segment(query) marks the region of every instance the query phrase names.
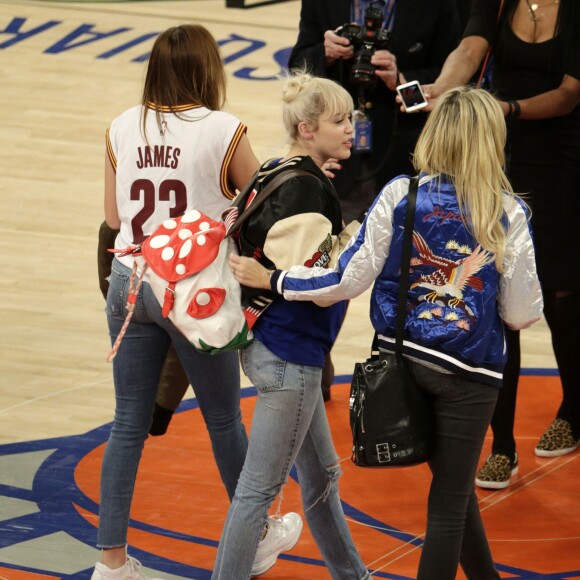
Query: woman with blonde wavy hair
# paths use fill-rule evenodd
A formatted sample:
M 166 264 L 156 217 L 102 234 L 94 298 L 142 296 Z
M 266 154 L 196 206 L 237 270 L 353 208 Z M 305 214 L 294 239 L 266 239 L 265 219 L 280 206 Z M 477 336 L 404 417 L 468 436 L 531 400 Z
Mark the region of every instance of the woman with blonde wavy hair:
M 450 92 L 445 97 L 446 104 L 440 107 L 438 113 L 429 118 L 417 143 L 414 153 L 414 164 L 416 169 L 435 176 L 446 176 L 452 179 L 462 217 L 480 245 L 494 255 L 497 269 L 502 272 L 507 232 L 501 222 L 504 211 L 504 196 L 514 194 L 504 171 L 505 160 L 504 151 L 506 136 L 506 127 L 501 110 L 496 100 L 486 91 L 461 88 Z
M 417 580 L 454 580 L 460 563 L 468 579 L 498 580 L 479 510 L 473 482 L 487 429 L 502 382 L 502 372 L 505 361 L 505 326 L 521 330 L 540 318 L 543 306 L 526 206 L 512 192 L 503 170 L 506 129 L 500 106 L 488 93 L 478 89 L 458 88 L 441 97 L 431 113 L 417 143 L 413 164 L 419 172 L 409 290 L 407 296 L 403 354 L 409 369 L 433 403 L 437 427 L 433 458 L 428 462 L 432 474 L 427 513 L 427 525 Z M 386 185 L 372 205 L 360 229 L 339 257 L 335 271 L 297 267 L 267 272 L 254 260 L 236 256 L 230 260 L 238 280 L 247 286 L 266 287 L 282 294 L 286 300 L 352 299 L 374 284 L 371 300 L 371 317 L 381 351 L 394 352 L 402 241 L 410 183 L 409 176 L 400 176 Z

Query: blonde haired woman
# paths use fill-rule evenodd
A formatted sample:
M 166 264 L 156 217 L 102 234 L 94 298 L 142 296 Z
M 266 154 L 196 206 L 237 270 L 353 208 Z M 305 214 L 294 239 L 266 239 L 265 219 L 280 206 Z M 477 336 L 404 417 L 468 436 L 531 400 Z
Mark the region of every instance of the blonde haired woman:
M 292 303 L 272 295 L 263 297 L 262 303 L 271 302 L 253 327 L 255 339 L 242 353 L 242 367 L 258 390 L 258 399 L 253 415 L 248 452 L 222 533 L 213 575 L 214 580 L 244 580 L 267 571 L 268 563 L 252 567 L 268 509 L 287 479 L 292 465 L 296 463 L 306 520 L 333 578 L 359 580 L 369 578 L 368 572 L 354 545 L 341 507 L 337 483 L 340 474 L 339 459 L 333 446 L 320 387 L 322 367 L 342 322 L 346 304 L 339 303 L 324 309 L 310 302 Z M 290 149 L 286 157 L 263 164 L 257 189 L 289 169 L 301 169 L 307 174 L 293 177 L 277 188 L 242 228 L 239 240 L 242 255 L 257 257 L 266 268 L 286 268 L 296 264 L 323 265 L 330 261 L 328 241 L 342 230 L 342 218 L 340 204 L 332 185 L 320 169 L 328 159 L 347 159 L 351 154 L 353 128 L 349 119 L 354 105 L 348 92 L 332 81 L 297 72 L 285 80 L 283 91 L 283 120 L 291 142 Z M 294 544 L 290 538 L 281 538 L 280 549 L 290 549 Z
M 447 92 L 439 99 L 419 138 L 413 161 L 420 174 L 413 234 L 413 250 L 405 327 L 404 356 L 419 385 L 431 396 L 437 419 L 436 449 L 429 465 L 433 476 L 428 501 L 427 526 L 417 580 L 454 580 L 460 563 L 468 579 L 498 579 L 483 526 L 474 489 L 474 478 L 482 446 L 502 381 L 502 369 L 505 362 L 504 325 L 514 329 L 525 328 L 541 317 L 543 303 L 536 272 L 534 251 L 525 206 L 513 194 L 503 170 L 506 129 L 500 105 L 486 91 L 461 88 Z M 341 255 L 333 272 L 316 269 L 293 268 L 266 276 L 257 262 L 239 257 L 231 260 L 238 279 L 244 284 L 261 286 L 269 278 L 272 290 L 281 291 L 287 300 L 350 299 L 362 293 L 374 282 L 370 315 L 382 350 L 393 352 L 403 230 L 410 179 L 403 175 L 386 185 L 375 201 L 359 231 Z

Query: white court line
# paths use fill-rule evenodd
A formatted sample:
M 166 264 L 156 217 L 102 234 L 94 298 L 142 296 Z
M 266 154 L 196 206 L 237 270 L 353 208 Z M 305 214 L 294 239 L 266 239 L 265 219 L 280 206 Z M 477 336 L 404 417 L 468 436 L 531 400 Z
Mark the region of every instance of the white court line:
M 15 409 L 65 393 L 90 387 L 107 382 L 112 382 L 112 377 L 93 382 L 57 391 L 25 401 L 4 409 L 0 409 L 0 415 L 4 414 Z M 242 386 L 241 389 L 247 389 L 252 387 L 252 384 L 247 386 Z M 4 580 L 1 576 L 0 580 Z
M 518 483 L 528 480 L 538 472 L 542 472 L 546 467 L 551 465 L 560 458 L 557 457 L 548 459 L 543 465 L 540 465 L 526 474 L 518 478 L 517 482 L 512 485 L 512 491 L 507 493 L 505 489 L 496 490 L 491 492 L 485 497 L 479 500 L 480 512 L 497 503 L 496 496 L 502 493 L 507 497 L 511 496 L 516 491 L 525 486 Z M 490 503 L 490 506 L 480 507 L 484 504 L 487 504 Z
M 550 459 L 546 464 L 549 466 L 556 461 L 558 462 L 553 468 L 546 471 L 544 471 L 544 466 L 540 466 L 531 472 L 530 476 L 539 471 L 543 471 L 537 476 L 520 486 L 516 484 L 517 487 L 512 491 L 508 493 L 504 493 L 492 502 L 480 509 L 480 511 L 484 511 L 496 505 L 527 487 L 567 465 L 579 457 L 579 453 L 574 453 L 572 456 L 565 460 L 560 457 Z M 490 498 L 490 501 L 494 499 L 497 493 L 495 491 Z M 480 501 L 480 506 L 484 502 Z M 524 480 L 529 476 L 525 476 Z
M 543 465 L 539 467 L 520 479 L 519 481 L 530 478 L 539 471 L 543 472 L 541 473 L 523 485 L 520 485 L 515 489 L 507 494 L 503 489 L 493 493 L 492 496 L 479 501 L 480 511 L 482 512 L 496 505 L 515 494 L 520 490 L 531 485 L 565 466 L 577 459 L 580 454 L 577 454 L 563 461 L 559 461 L 561 457 L 552 458 Z M 392 556 L 398 552 L 410 546 L 412 541 L 424 537 L 424 533 L 416 536 L 411 540 L 386 553 L 382 556 L 367 564 L 368 567 L 373 567 L 376 571 L 380 571 L 392 564 L 411 554 L 420 548 L 420 546 L 413 546 L 408 550 L 394 558 L 390 559 L 379 567 L 375 569 L 374 564 Z M 496 540 L 488 537 L 488 541 L 492 542 L 517 543 L 547 541 L 567 541 L 580 539 L 580 536 L 576 537 L 572 537 L 525 539 L 516 539 Z M 351 518 L 347 518 L 348 521 L 358 525 L 379 530 L 388 531 L 390 528 L 375 526 L 356 521 Z M 556 465 L 547 471 L 545 471 L 546 466 L 550 466 L 557 461 Z M 495 498 L 498 493 L 502 493 L 501 497 Z M 488 504 L 482 507 L 483 502 Z M 490 503 L 494 499 L 496 500 Z
M 65 389 L 63 389 L 19 403 L 12 406 L 4 409 L 0 409 L 0 415 L 4 414 L 15 409 L 43 400 L 66 393 L 98 385 L 102 383 L 109 382 L 112 380 L 111 378 L 101 379 L 101 380 L 72 387 Z M 1 578 L 0 576 L 0 580 L 4 580 Z
M 378 562 L 396 553 L 400 549 L 402 549 L 410 545 L 410 542 L 404 544 L 398 548 L 387 553 L 383 556 L 368 564 L 368 567 L 374 567 L 375 571 L 380 571 L 413 553 L 421 548 L 421 546 L 414 546 L 406 552 L 396 557 L 389 560 L 383 564 L 379 567 L 373 566 L 375 562 Z M 423 535 L 417 536 L 417 538 L 423 537 Z
M 53 232 L 49 232 L 37 231 L 33 229 L 29 230 L 20 230 L 6 229 L 2 228 L 2 235 L 8 234 L 12 237 L 19 237 L 30 238 L 35 237 L 45 239 L 47 238 L 57 240 L 71 240 L 83 242 L 94 243 L 95 240 L 91 237 L 57 233 Z M 3 580 L 1 576 L 0 580 Z

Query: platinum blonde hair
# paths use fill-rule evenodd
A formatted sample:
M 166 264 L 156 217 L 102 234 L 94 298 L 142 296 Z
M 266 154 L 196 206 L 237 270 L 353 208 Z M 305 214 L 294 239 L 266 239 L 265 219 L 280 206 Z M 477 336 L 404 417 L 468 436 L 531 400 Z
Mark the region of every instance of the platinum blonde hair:
M 506 233 L 502 220 L 504 213 L 504 195 L 515 195 L 505 173 L 505 160 L 506 126 L 502 110 L 497 100 L 485 90 L 465 87 L 448 90 L 437 101 L 422 131 L 415 148 L 413 161 L 416 169 L 440 177 L 444 175 L 451 179 L 455 187 L 462 218 L 479 244 L 494 255 L 497 270 L 502 273 L 506 242 Z
M 283 123 L 292 143 L 296 141 L 299 135 L 298 126 L 301 122 L 307 123 L 313 130 L 317 130 L 320 117 L 324 114 L 331 116 L 338 114 L 351 114 L 354 108 L 352 97 L 342 86 L 332 80 L 313 76 L 304 70 L 293 70 L 289 76 L 285 77 L 282 92 L 283 109 L 282 113 Z

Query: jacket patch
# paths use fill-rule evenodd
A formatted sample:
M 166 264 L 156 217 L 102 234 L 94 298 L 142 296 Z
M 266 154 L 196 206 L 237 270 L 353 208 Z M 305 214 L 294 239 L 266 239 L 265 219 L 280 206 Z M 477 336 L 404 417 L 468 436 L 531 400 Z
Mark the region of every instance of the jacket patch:
M 475 321 L 475 315 L 464 299 L 464 290 L 469 287 L 480 293 L 483 289 L 483 283 L 480 277 L 476 275 L 484 266 L 493 260 L 493 256 L 478 245 L 473 251 L 467 245 L 460 245 L 452 240 L 446 244 L 446 248 L 467 256 L 457 260 L 453 260 L 434 254 L 422 236 L 418 232 L 413 232 L 413 244 L 419 254 L 418 258 L 412 258 L 411 267 L 424 266 L 434 268 L 430 274 L 421 274 L 417 280 L 411 284 L 411 289 L 419 288 L 426 292 L 419 297 L 419 302 L 431 303 L 433 307 L 421 308 L 417 315 L 417 319 L 430 320 L 437 319 L 447 325 L 452 325 L 464 331 L 469 331 Z M 463 311 L 464 317 L 456 311 Z
M 330 235 L 328 235 L 323 242 L 318 248 L 311 258 L 305 261 L 304 265 L 308 267 L 321 267 L 325 268 L 329 265 L 331 258 L 332 244 L 332 240 Z

